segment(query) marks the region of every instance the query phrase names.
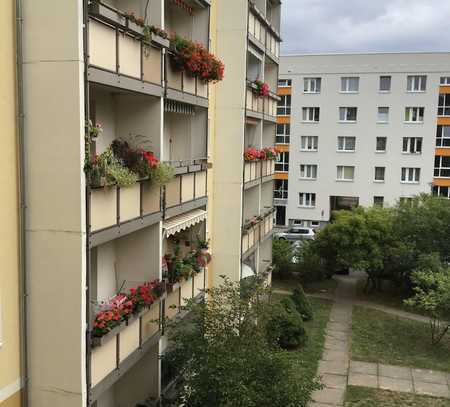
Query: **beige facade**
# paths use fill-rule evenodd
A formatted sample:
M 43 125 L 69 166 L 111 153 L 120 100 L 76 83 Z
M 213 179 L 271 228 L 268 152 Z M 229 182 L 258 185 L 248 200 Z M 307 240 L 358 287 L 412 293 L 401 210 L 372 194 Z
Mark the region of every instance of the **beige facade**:
M 0 147 L 3 158 L 0 162 L 0 185 L 2 192 L 0 220 L 4 234 L 0 247 L 0 256 L 2 264 L 0 270 L 0 407 L 16 407 L 21 406 L 21 367 L 20 310 L 19 243 L 19 182 L 16 113 L 16 109 L 15 30 L 15 12 L 14 1 L 9 0 L 1 3 L 0 8 L 0 48 L 1 52 L 0 67 L 0 74 L 2 78 L 0 82 L 0 118 L 1 128 Z

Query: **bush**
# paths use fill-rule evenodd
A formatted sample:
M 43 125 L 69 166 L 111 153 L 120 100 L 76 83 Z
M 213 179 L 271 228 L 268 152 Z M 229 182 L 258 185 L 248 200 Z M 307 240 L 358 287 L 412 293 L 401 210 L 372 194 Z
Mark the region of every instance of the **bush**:
M 307 298 L 301 285 L 298 285 L 298 287 L 294 289 L 293 293 L 291 296 L 291 301 L 294 305 L 297 311 L 301 316 L 304 321 L 308 321 L 313 319 L 313 310 L 308 298 Z
M 285 298 L 279 303 L 273 305 L 270 317 L 267 323 L 267 334 L 269 343 L 270 343 L 283 349 L 295 349 L 305 344 L 307 337 L 303 322 L 301 315 L 297 312 L 296 307 L 290 298 Z
M 331 278 L 334 273 L 332 270 L 326 267 L 326 262 L 319 256 L 315 241 L 306 241 L 295 250 L 295 258 L 298 260 L 294 271 L 298 273 L 300 279 L 303 284 L 320 281 Z
M 289 274 L 292 262 L 293 256 L 293 249 L 291 243 L 285 240 L 279 239 L 273 239 L 273 259 L 274 271 L 280 274 L 280 277 L 283 277 Z

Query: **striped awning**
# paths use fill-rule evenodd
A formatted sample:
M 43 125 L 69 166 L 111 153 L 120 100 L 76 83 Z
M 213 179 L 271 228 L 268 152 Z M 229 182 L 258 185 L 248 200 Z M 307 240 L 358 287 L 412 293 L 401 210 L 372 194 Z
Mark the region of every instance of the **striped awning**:
M 207 217 L 207 211 L 201 209 L 197 209 L 174 217 L 168 220 L 163 223 L 163 227 L 165 230 L 166 238 L 177 233 L 205 220 Z

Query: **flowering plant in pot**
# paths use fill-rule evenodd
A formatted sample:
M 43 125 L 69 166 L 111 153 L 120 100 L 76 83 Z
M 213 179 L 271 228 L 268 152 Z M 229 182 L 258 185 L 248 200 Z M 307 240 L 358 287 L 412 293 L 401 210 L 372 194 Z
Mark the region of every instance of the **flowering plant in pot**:
M 105 335 L 121 324 L 122 322 L 126 320 L 133 311 L 133 305 L 131 300 L 127 298 L 127 296 L 122 294 L 118 294 L 109 301 L 100 305 L 100 310 L 97 314 L 93 326 L 93 337 L 100 337 Z
M 260 150 L 257 149 L 252 147 L 248 147 L 245 151 L 244 154 L 244 160 L 247 161 L 255 161 L 260 159 L 261 157 L 261 155 Z
M 133 11 L 128 11 L 126 12 L 125 13 L 126 18 L 127 17 L 130 22 L 132 22 L 141 27 L 143 27 L 145 26 L 145 22 L 143 17 L 137 17 Z
M 276 159 L 278 152 L 279 152 L 277 148 L 275 147 L 267 147 L 263 149 L 266 161 L 267 160 L 271 160 Z
M 256 80 L 253 82 L 256 87 L 255 92 L 256 95 L 260 97 L 264 97 L 269 96 L 270 90 L 269 85 L 266 83 L 259 80 Z

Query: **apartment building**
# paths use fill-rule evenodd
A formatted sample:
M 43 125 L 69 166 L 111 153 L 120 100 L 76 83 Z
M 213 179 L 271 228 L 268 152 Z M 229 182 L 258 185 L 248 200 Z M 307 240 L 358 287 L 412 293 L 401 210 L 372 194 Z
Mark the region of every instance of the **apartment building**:
M 398 200 L 407 199 L 422 192 L 448 195 L 448 171 L 447 124 L 446 111 L 450 61 L 448 53 L 376 53 L 370 54 L 304 55 L 281 57 L 280 83 L 290 94 L 290 118 L 286 118 L 287 100 L 279 106 L 279 122 L 290 121 L 289 157 L 280 157 L 278 168 L 284 176 L 288 173 L 289 185 L 283 186 L 284 197 L 288 194 L 285 219 L 280 216 L 280 223 L 319 227 L 331 219 L 333 211 L 357 206 L 392 205 Z M 279 126 L 279 136 L 287 131 Z
M 2 190 L 2 197 L 0 205 L 0 220 L 4 234 L 0 248 L 0 256 L 2 264 L 0 268 L 0 407 L 21 407 L 22 370 L 21 355 L 21 305 L 20 248 L 20 231 L 19 215 L 20 211 L 19 194 L 19 150 L 17 126 L 16 70 L 15 57 L 16 48 L 15 43 L 15 11 L 14 2 L 9 1 L 0 3 L 0 48 L 2 52 L 2 57 L 0 61 L 0 71 L 2 78 L 0 85 L 0 115 L 1 129 L 0 146 L 2 153 L 2 159 L 0 163 L 0 183 Z
M 168 346 L 163 327 L 163 320 L 184 318 L 182 307 L 188 299 L 199 299 L 208 283 L 208 178 L 208 121 L 210 116 L 207 81 L 187 73 L 179 50 L 201 44 L 200 53 L 209 48 L 211 5 L 209 0 L 128 0 L 54 2 L 43 0 L 23 0 L 25 116 L 27 200 L 28 350 L 28 399 L 31 407 L 110 407 L 147 406 L 169 393 L 176 374 L 159 359 Z M 176 43 L 167 39 L 167 32 L 179 36 Z
M 269 271 L 272 261 L 273 199 L 274 156 L 271 152 L 275 143 L 278 69 L 279 62 L 281 1 L 277 0 L 258 0 L 252 1 L 232 0 L 216 2 L 216 50 L 221 59 L 230 67 L 224 80 L 218 86 L 215 100 L 214 165 L 213 172 L 214 176 L 212 217 L 214 262 L 212 266 L 215 283 L 223 274 L 234 280 Z

